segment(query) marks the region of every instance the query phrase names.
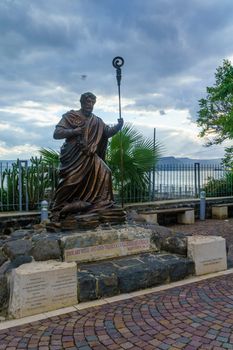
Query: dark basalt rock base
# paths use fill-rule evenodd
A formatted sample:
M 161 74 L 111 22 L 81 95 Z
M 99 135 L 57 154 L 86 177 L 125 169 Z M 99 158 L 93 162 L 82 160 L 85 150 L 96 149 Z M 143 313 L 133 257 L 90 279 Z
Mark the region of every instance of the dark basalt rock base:
M 92 300 L 104 297 L 108 297 L 123 293 L 127 293 L 183 279 L 193 274 L 194 274 L 194 264 L 192 260 L 175 254 L 159 253 L 145 253 L 138 255 L 116 259 L 109 261 L 79 265 L 77 274 L 78 278 L 78 299 L 80 302 L 85 301 Z

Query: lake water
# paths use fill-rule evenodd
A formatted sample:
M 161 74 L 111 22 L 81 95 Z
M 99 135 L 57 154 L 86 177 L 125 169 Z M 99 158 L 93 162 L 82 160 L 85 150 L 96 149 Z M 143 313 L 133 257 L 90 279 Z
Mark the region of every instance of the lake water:
M 206 185 L 210 178 L 215 179 L 219 179 L 223 178 L 226 172 L 225 170 L 220 168 L 209 167 L 204 169 L 191 169 L 183 170 L 185 169 L 175 170 L 160 170 L 155 172 L 153 178 L 153 172 L 151 175 L 151 191 L 157 193 L 167 193 L 179 196 L 179 195 L 190 196 L 196 195 Z

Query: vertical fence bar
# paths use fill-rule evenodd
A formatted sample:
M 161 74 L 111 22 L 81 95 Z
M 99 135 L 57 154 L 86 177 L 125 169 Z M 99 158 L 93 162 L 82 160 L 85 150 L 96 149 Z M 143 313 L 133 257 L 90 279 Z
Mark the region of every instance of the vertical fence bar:
M 200 163 L 194 163 L 194 171 L 195 187 L 195 196 L 198 197 L 200 192 Z
M 37 204 L 39 208 L 41 198 L 40 197 L 40 188 L 39 173 L 39 168 L 38 159 L 36 158 L 35 174 L 35 180 L 37 184 L 37 189 L 35 198 L 36 196 L 37 198 Z
M 149 201 L 154 199 L 152 197 L 151 180 L 151 171 L 149 171 L 148 174 L 148 199 Z
M 29 209 L 29 203 L 28 188 L 28 161 L 26 161 L 28 160 L 24 161 L 25 165 L 25 208 L 27 212 Z
M 15 200 L 15 174 L 13 165 L 11 165 L 12 169 L 11 167 L 12 171 L 12 210 L 15 210 L 15 203 L 16 205 Z
M 41 189 L 41 194 L 44 199 L 45 191 L 45 181 L 44 177 L 46 169 L 45 165 L 42 163 L 42 167 L 41 171 L 42 169 L 41 174 L 42 174 L 41 179 L 42 188 Z
M 19 177 L 18 181 L 19 187 L 19 211 L 22 211 L 22 169 L 21 162 L 22 161 L 18 160 L 19 168 Z
M 189 187 L 191 191 L 191 196 L 193 196 L 194 195 L 193 190 L 193 176 L 192 178 L 193 172 L 191 164 L 188 164 L 187 178 L 187 182 L 189 185 Z
M 25 208 L 27 211 L 28 209 L 28 161 L 26 160 L 18 160 L 19 172 L 19 177 L 18 181 L 19 185 L 19 211 L 23 211 L 23 185 L 25 181 Z M 25 169 L 25 176 L 22 175 L 24 175 L 24 171 Z M 23 168 L 23 163 L 24 164 L 24 170 Z M 23 180 L 24 178 L 25 180 L 24 182 Z
M 184 176 L 185 175 L 183 165 L 179 165 L 181 164 L 178 165 L 179 169 L 177 172 L 178 176 L 178 180 L 177 182 L 179 183 L 180 191 L 180 198 L 183 198 L 184 192 L 184 187 L 185 183 Z M 180 172 L 180 177 L 179 175 Z
M 6 178 L 7 188 L 11 187 L 9 185 L 9 176 L 8 161 L 6 164 Z M 6 205 L 8 211 L 10 207 L 9 204 L 9 192 L 7 189 L 6 200 Z
M 155 187 L 155 163 L 153 166 L 152 182 L 152 193 L 153 199 L 154 201 Z M 153 139 L 153 149 L 155 155 L 156 138 L 156 128 L 154 128 Z
M 190 167 L 188 163 L 188 167 L 187 165 L 186 169 L 184 169 L 184 173 L 185 189 L 185 194 L 184 192 L 185 197 L 189 197 L 191 196 L 190 189 L 191 188 L 189 178 Z
M 194 179 L 195 193 L 196 198 L 197 196 L 197 191 L 198 193 L 197 188 L 197 180 L 196 165 L 198 163 L 195 163 L 194 166 Z
M 198 168 L 197 166 L 198 170 L 198 178 L 197 176 L 198 180 L 198 197 L 200 194 L 200 163 L 198 163 Z
M 3 211 L 4 204 L 3 203 L 3 168 L 2 170 L 3 165 L 1 161 L 0 166 L 0 175 L 1 185 L 0 189 L 1 193 L 1 211 Z

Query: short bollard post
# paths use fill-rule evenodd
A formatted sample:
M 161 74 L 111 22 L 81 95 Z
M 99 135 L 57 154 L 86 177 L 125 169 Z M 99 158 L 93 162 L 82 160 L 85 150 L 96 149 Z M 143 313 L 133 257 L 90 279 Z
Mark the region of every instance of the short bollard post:
M 47 220 L 48 220 L 48 202 L 45 200 L 44 199 L 41 203 L 41 222 L 43 222 Z
M 206 204 L 206 193 L 205 191 L 201 191 L 200 194 L 200 220 L 205 220 Z

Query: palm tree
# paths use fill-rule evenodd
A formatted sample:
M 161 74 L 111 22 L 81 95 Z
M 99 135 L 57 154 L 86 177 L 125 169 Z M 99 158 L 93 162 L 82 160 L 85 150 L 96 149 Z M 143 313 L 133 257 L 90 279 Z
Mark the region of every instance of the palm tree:
M 113 186 L 116 191 L 120 192 L 120 196 L 124 196 L 126 200 L 134 201 L 141 200 L 142 196 L 149 195 L 148 191 L 150 180 L 149 172 L 153 170 L 160 156 L 162 149 L 161 145 L 157 142 L 154 144 L 154 140 L 146 138 L 130 124 L 126 124 L 119 133 L 113 136 L 109 144 L 106 160 L 112 171 L 113 179 Z

